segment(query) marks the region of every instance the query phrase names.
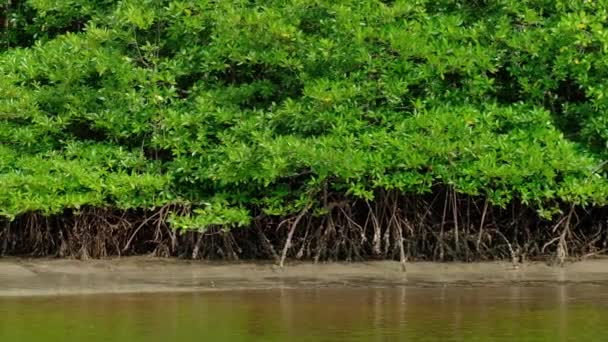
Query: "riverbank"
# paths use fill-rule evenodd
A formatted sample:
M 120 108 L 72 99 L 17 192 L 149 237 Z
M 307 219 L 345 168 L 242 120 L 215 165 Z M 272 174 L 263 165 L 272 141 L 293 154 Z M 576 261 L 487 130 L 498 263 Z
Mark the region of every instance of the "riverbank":
M 146 257 L 130 257 L 117 259 L 81 261 L 64 259 L 30 259 L 10 258 L 0 259 L 0 296 L 78 295 L 83 294 L 175 292 L 308 287 L 345 286 L 355 287 L 366 286 L 463 286 L 488 286 L 512 284 L 533 285 L 537 283 L 597 283 L 608 284 L 608 259 L 597 259 L 567 263 L 563 267 L 551 266 L 538 262 L 522 264 L 516 267 L 506 262 L 458 263 L 441 263 L 421 262 L 409 263 L 407 272 L 402 272 L 399 262 L 381 261 L 358 263 L 302 263 L 292 264 L 282 269 L 270 263 L 231 263 L 191 261 Z

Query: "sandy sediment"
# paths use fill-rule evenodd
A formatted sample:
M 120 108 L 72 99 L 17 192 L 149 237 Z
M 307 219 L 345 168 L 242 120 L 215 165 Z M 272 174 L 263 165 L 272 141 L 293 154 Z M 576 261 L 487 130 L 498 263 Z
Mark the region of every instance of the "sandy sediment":
M 82 261 L 62 259 L 28 259 L 10 258 L 0 259 L 0 296 L 73 295 L 82 294 L 199 291 L 337 286 L 503 286 L 508 284 L 531 286 L 540 283 L 544 284 L 594 283 L 608 285 L 608 258 L 567 263 L 563 266 L 550 266 L 543 263 L 528 263 L 515 266 L 506 262 L 455 263 L 416 262 L 407 264 L 407 272 L 402 272 L 398 262 L 380 261 L 357 263 L 301 263 L 291 264 L 282 269 L 270 263 L 227 263 L 192 261 L 146 257 L 129 257 L 116 259 Z

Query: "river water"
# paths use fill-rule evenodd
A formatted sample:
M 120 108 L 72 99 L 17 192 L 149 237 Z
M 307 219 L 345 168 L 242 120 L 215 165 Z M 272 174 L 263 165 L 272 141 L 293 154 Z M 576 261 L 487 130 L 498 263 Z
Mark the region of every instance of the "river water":
M 599 284 L 537 285 L 521 286 L 473 286 L 387 287 L 321 287 L 309 289 L 281 289 L 187 293 L 133 294 L 42 297 L 0 298 L 0 341 L 15 342 L 146 341 L 392 341 L 608 341 L 608 286 Z

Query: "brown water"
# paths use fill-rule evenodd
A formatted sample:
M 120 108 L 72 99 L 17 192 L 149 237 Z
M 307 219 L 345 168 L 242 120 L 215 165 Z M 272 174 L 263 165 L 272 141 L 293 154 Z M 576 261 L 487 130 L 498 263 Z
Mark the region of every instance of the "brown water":
M 422 288 L 418 287 L 325 287 L 310 289 L 281 289 L 170 294 L 106 295 L 15 298 L 0 298 L 0 341 L 20 342 L 39 341 L 51 342 L 100 341 L 324 341 L 600 341 L 608 339 L 608 285 L 571 284 L 567 285 L 468 287 L 459 286 Z

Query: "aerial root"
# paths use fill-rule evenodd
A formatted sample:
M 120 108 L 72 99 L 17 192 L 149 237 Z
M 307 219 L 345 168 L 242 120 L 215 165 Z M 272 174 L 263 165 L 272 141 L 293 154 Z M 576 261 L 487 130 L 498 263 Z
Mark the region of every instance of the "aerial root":
M 152 211 L 121 211 L 98 208 L 89 208 L 50 217 L 37 213 L 22 215 L 9 223 L 5 220 L 0 222 L 0 255 L 55 256 L 85 259 L 115 256 L 148 254 L 165 257 L 173 256 L 192 259 L 271 259 L 283 268 L 289 258 L 318 262 L 339 260 L 356 261 L 375 259 L 397 260 L 405 271 L 407 260 L 429 260 L 433 261 L 462 260 L 467 261 L 509 259 L 513 262 L 542 258 L 551 254 L 559 264 L 572 257 L 590 257 L 608 252 L 607 210 L 590 212 L 570 205 L 565 214 L 552 221 L 541 221 L 534 211 L 517 203 L 504 208 L 493 207 L 486 198 L 478 198 L 455 195 L 452 189 L 442 189 L 432 194 L 408 197 L 393 191 L 379 191 L 373 201 L 351 200 L 329 193 L 323 208 L 315 208 L 315 201 L 288 218 L 260 215 L 253 219 L 251 228 L 227 229 L 217 226 L 199 232 L 172 230 L 167 221 L 170 213 L 185 214 L 191 209 L 175 205 L 162 207 Z
M 279 265 L 282 269 L 283 268 L 285 260 L 287 256 L 287 252 L 288 250 L 291 246 L 291 241 L 295 232 L 297 226 L 300 221 L 304 216 L 310 207 L 310 205 L 307 205 L 302 211 L 295 219 L 291 227 L 289 232 L 282 252 L 280 261 Z

